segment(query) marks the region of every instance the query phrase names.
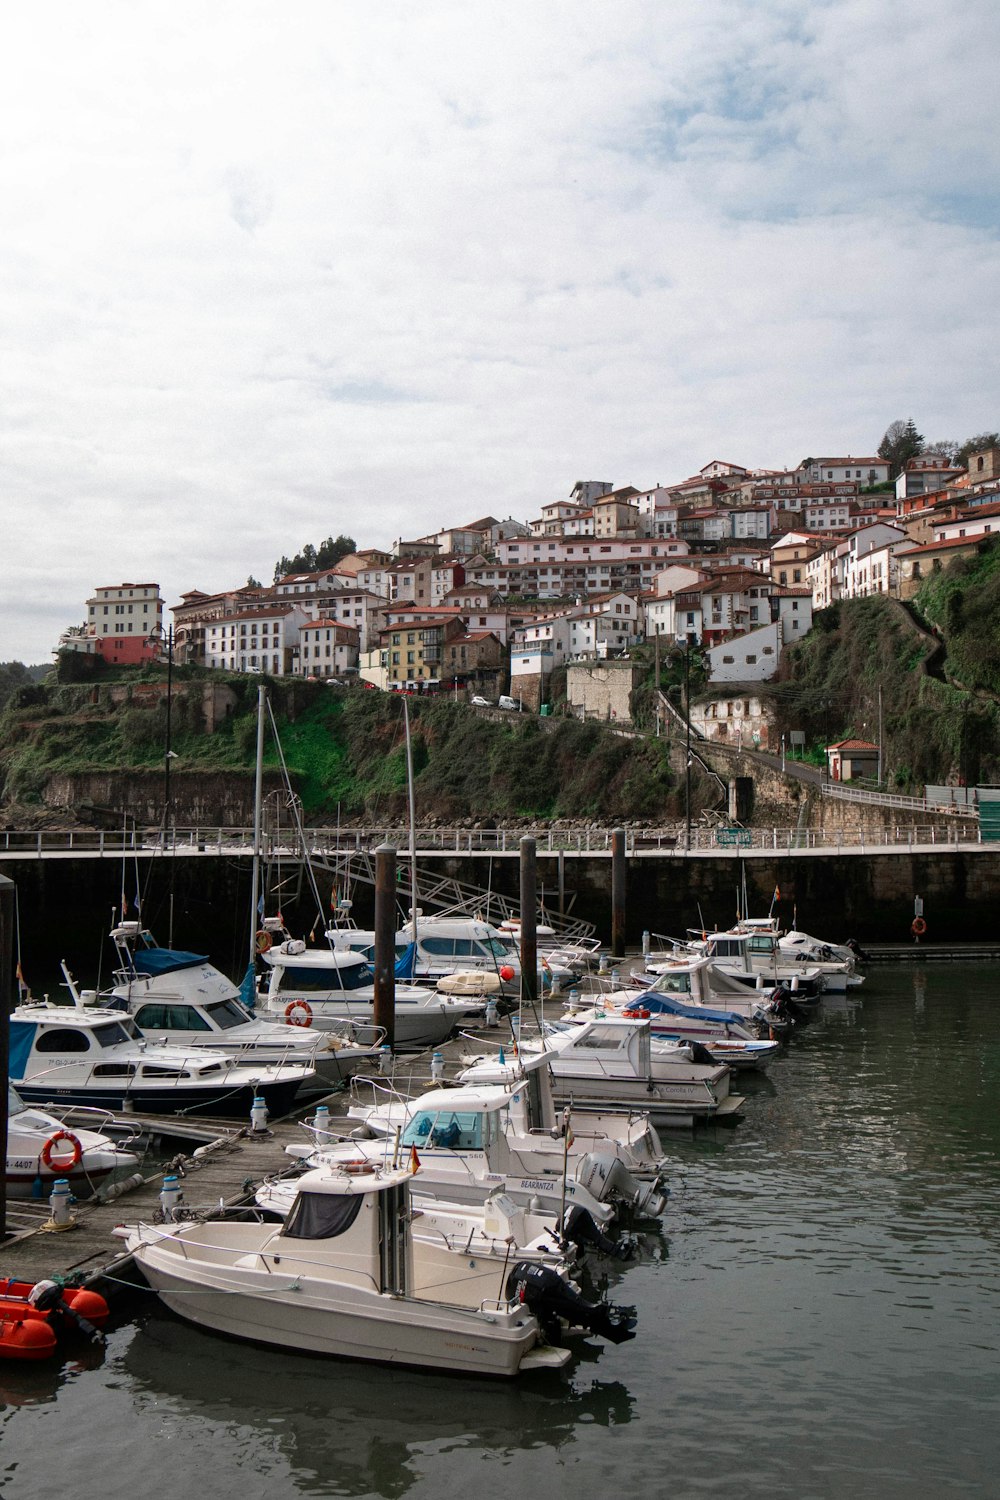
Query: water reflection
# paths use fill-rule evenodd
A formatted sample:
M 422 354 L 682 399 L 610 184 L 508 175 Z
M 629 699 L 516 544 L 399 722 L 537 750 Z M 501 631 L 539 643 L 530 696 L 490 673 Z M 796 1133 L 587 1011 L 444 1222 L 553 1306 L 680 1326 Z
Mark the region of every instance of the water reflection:
M 72 1350 L 72 1357 L 58 1358 L 42 1361 L 0 1365 L 0 1409 L 5 1410 L 55 1403 L 63 1388 L 75 1379 L 101 1368 L 105 1360 L 104 1347 L 86 1345 Z
M 234 1343 L 183 1323 L 155 1304 L 136 1324 L 123 1357 L 138 1422 L 154 1414 L 161 1425 L 170 1417 L 186 1429 L 198 1422 L 229 1434 L 227 1445 L 254 1452 L 263 1444 L 278 1451 L 304 1493 L 318 1485 L 325 1494 L 403 1496 L 419 1476 L 422 1458 L 466 1449 L 473 1454 L 485 1450 L 502 1459 L 539 1448 L 559 1448 L 569 1442 L 580 1422 L 613 1428 L 629 1423 L 634 1413 L 634 1400 L 623 1383 L 592 1378 L 584 1366 L 601 1355 L 599 1349 L 583 1344 L 569 1376 L 536 1375 L 514 1383 L 452 1378 L 359 1364 L 353 1365 Z

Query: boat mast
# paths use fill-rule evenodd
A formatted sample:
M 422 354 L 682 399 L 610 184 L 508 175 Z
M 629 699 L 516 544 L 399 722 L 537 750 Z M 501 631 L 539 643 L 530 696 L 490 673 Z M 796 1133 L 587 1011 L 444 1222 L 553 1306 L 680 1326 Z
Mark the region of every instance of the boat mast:
M 410 725 L 407 698 L 403 698 L 409 814 L 409 855 L 410 863 L 412 939 L 415 944 L 417 940 L 417 886 L 416 863 L 415 804 Z
M 262 820 L 264 719 L 267 688 L 261 683 L 258 688 L 258 710 L 254 812 L 252 877 L 252 902 L 249 943 L 250 947 L 249 961 L 252 968 L 256 963 L 256 935 L 260 897 L 260 875 Z

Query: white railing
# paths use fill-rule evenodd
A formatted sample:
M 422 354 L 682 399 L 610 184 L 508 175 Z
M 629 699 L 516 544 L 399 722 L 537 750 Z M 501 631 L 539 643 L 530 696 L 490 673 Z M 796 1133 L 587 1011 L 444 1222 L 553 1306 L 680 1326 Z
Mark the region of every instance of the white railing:
M 0 831 L 0 859 L 120 857 L 252 855 L 253 830 L 223 827 L 193 827 L 159 831 L 81 830 Z M 795 826 L 731 830 L 725 828 L 693 827 L 689 852 L 702 854 L 831 851 L 873 851 L 883 848 L 945 847 L 958 844 L 976 845 L 982 842 L 977 819 L 963 818 L 946 825 L 939 823 L 896 825 L 870 833 L 847 827 L 828 830 L 799 829 Z M 613 829 L 587 826 L 578 830 L 542 828 L 480 829 L 436 827 L 416 830 L 416 850 L 422 856 L 492 855 L 517 857 L 522 837 L 533 836 L 538 854 L 578 856 L 611 854 Z M 332 859 L 390 844 L 401 851 L 409 848 L 409 833 L 395 826 L 358 829 L 306 829 L 305 838 L 310 859 Z M 629 855 L 685 855 L 685 827 L 681 824 L 658 828 L 626 828 L 626 849 Z M 262 852 L 268 858 L 298 859 L 301 853 L 291 834 L 263 839 Z

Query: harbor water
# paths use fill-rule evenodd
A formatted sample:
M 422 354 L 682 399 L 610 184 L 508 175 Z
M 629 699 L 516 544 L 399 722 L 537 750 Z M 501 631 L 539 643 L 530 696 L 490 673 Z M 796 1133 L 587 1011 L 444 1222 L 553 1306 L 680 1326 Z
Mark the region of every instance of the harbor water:
M 661 1225 L 643 1227 L 637 1261 L 597 1265 L 595 1283 L 638 1310 L 638 1337 L 617 1347 L 586 1343 L 566 1372 L 509 1385 L 323 1361 L 234 1343 L 183 1324 L 140 1291 L 116 1303 L 108 1345 L 56 1366 L 2 1366 L 2 1500 L 43 1500 L 59 1493 L 104 1500 L 155 1491 L 158 1500 L 365 1496 L 444 1500 L 491 1492 L 499 1496 L 692 1496 L 898 1497 L 996 1494 L 1000 1465 L 1000 996 L 993 966 L 945 965 L 871 967 L 865 987 L 831 1003 L 793 1038 L 766 1078 L 750 1082 L 742 1123 L 665 1138 L 673 1195 Z

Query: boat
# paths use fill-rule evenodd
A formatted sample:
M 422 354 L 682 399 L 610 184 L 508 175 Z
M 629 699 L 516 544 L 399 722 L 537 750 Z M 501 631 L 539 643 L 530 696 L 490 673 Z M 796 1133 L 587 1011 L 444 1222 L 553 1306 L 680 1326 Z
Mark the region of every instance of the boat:
M 544 1343 L 540 1320 L 518 1288 L 525 1275 L 519 1263 L 484 1297 L 484 1280 L 472 1258 L 455 1255 L 449 1248 L 415 1238 L 411 1229 L 410 1171 L 323 1166 L 303 1174 L 289 1216 L 279 1224 L 221 1221 L 126 1225 L 117 1231 L 147 1281 L 173 1311 L 193 1322 L 222 1333 L 286 1349 L 453 1373 L 507 1377 L 566 1365 L 571 1351 Z M 634 1336 L 634 1314 L 603 1305 L 611 1338 Z
M 645 981 L 602 992 L 592 1007 L 581 1008 L 579 994 L 572 994 L 563 1021 L 596 1019 L 607 1013 L 630 1014 L 649 1021 L 653 1042 L 692 1041 L 700 1042 L 716 1060 L 735 1068 L 763 1068 L 780 1048 L 773 1036 L 789 1030 L 793 1020 L 782 998 L 771 995 L 715 998 L 710 989 L 711 967 L 709 959 L 689 955 L 661 965 L 657 974 L 630 975 L 629 979 Z
M 26 1104 L 13 1087 L 8 1085 L 7 1153 L 5 1175 L 6 1193 L 9 1198 L 46 1198 L 56 1180 L 65 1180 L 76 1199 L 89 1198 L 114 1176 L 122 1177 L 136 1171 L 140 1157 L 99 1131 L 76 1127 L 67 1129 L 63 1120 L 51 1113 Z
M 104 1298 L 92 1290 L 70 1286 L 61 1281 L 43 1280 L 36 1283 L 4 1277 L 0 1282 L 0 1357 L 15 1360 L 38 1360 L 53 1356 L 64 1337 L 80 1333 L 95 1342 L 103 1342 L 102 1331 L 108 1319 L 108 1307 Z
M 785 989 L 797 1009 L 811 1008 L 819 999 L 826 986 L 826 977 L 816 965 L 805 965 L 794 959 L 784 960 L 778 952 L 775 936 L 771 933 L 735 931 L 709 933 L 691 943 L 691 950 L 711 959 L 711 986 L 716 995 L 735 994 L 760 987 Z
M 658 1127 L 688 1128 L 698 1119 L 735 1119 L 745 1102 L 742 1096 L 730 1090 L 731 1068 L 711 1057 L 696 1040 L 651 1046 L 650 1019 L 617 1014 L 559 1026 L 548 1024 L 537 1041 L 527 1041 L 521 1031 L 517 1054 L 503 1060 L 491 1056 L 464 1068 L 458 1075 L 461 1082 L 491 1082 L 522 1077 L 525 1061 L 538 1055 L 548 1058 L 555 1104 L 570 1104 L 577 1119 L 577 1111 L 603 1109 L 626 1113 L 644 1111 Z
M 159 1044 L 142 1037 L 131 1018 L 119 1010 L 42 1002 L 20 1004 L 10 1016 L 10 1080 L 25 1104 L 69 1104 L 152 1113 L 190 1113 L 249 1117 L 256 1099 L 262 1099 L 270 1115 L 287 1114 L 301 1086 L 315 1080 L 314 1069 L 288 1063 L 246 1066 L 235 1062 L 221 1052 Z
M 308 947 L 304 941 L 292 938 L 276 919 L 268 918 L 262 927 L 261 955 L 266 971 L 260 999 L 261 1008 L 272 1018 L 279 1017 L 301 1026 L 336 1031 L 346 1019 L 356 1026 L 359 1041 L 377 1043 L 381 1034 L 374 1021 L 374 987 L 370 966 L 361 953 L 334 947 Z M 468 997 L 453 998 L 428 988 L 397 983 L 394 1008 L 394 1047 L 398 1050 L 418 1050 L 443 1043 L 473 1012 L 484 1013 L 486 1000 L 477 1005 Z
M 143 1036 L 186 1047 L 215 1049 L 244 1065 L 291 1063 L 315 1069 L 317 1088 L 327 1092 L 347 1081 L 361 1065 L 378 1057 L 380 1046 L 359 1044 L 352 1034 L 352 1023 L 344 1020 L 339 1027 L 309 1032 L 286 1018 L 262 1021 L 244 1006 L 241 991 L 204 956 L 159 946 L 138 921 L 117 923 L 110 934 L 120 960 L 112 986 L 98 997 L 92 991 L 82 992 L 82 1003 L 103 1003 L 110 1008 L 124 1007 Z M 72 997 L 78 996 L 70 974 L 62 967 Z
M 610 1223 L 621 1210 L 652 1219 L 664 1211 L 668 1194 L 659 1173 L 647 1175 L 644 1164 L 634 1171 L 628 1143 L 588 1129 L 589 1117 L 579 1114 L 569 1131 L 563 1118 L 549 1128 L 532 1129 L 529 1108 L 530 1084 L 506 1082 L 431 1089 L 411 1100 L 392 1098 L 388 1103 L 358 1111 L 350 1138 L 328 1141 L 323 1131 L 285 1150 L 300 1160 L 347 1163 L 360 1160 L 387 1168 L 412 1155 L 421 1166 L 419 1191 L 449 1202 L 483 1204 L 491 1194 L 501 1190 L 518 1208 L 554 1215 L 560 1222 L 565 1208 L 579 1205 L 601 1226 Z M 619 1136 L 628 1136 L 632 1123 L 613 1119 Z

